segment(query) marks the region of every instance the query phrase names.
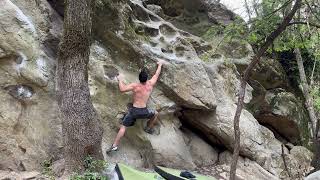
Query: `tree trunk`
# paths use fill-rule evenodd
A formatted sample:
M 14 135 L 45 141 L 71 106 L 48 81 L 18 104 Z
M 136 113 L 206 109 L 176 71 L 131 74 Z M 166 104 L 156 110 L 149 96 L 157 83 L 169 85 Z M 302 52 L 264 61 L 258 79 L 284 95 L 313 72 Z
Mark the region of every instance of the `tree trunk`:
M 310 79 L 310 87 L 312 87 L 314 82 L 314 74 L 317 62 L 317 60 L 315 60 L 312 71 Z
M 295 52 L 297 64 L 298 64 L 299 74 L 301 82 L 303 94 L 306 100 L 305 105 L 308 111 L 309 117 L 311 122 L 312 130 L 312 137 L 316 137 L 317 133 L 315 132 L 316 130 L 317 118 L 315 114 L 313 103 L 313 100 L 310 94 L 310 91 L 306 76 L 302 59 L 301 53 L 299 48 L 295 48 Z
M 93 0 L 65 0 L 64 26 L 64 30 L 59 49 L 57 71 L 57 95 L 63 134 L 64 144 L 65 170 L 65 174 L 68 173 L 80 170 L 80 171 L 84 170 L 84 160 L 86 156 L 91 155 L 97 159 L 102 159 L 101 143 L 103 131 L 100 125 L 100 119 L 91 102 L 88 84 L 88 66 L 90 50 L 91 34 L 91 30 L 92 24 L 91 19 Z
M 314 108 L 313 103 L 313 99 L 311 95 L 310 96 L 310 91 L 305 72 L 302 58 L 301 53 L 299 48 L 295 48 L 296 61 L 297 61 L 299 72 L 300 79 L 301 81 L 303 94 L 305 98 L 305 106 L 307 109 L 309 116 L 312 128 L 313 149 L 314 155 L 313 159 L 313 163 L 312 163 L 316 170 L 320 170 L 320 143 L 317 136 L 318 132 L 317 123 L 317 119 Z
M 245 88 L 251 72 L 255 65 L 259 62 L 261 57 L 273 42 L 286 28 L 289 24 L 297 10 L 300 8 L 301 4 L 301 0 L 297 0 L 289 14 L 286 16 L 276 30 L 274 31 L 267 37 L 265 42 L 258 51 L 246 69 L 245 69 L 243 77 L 242 76 L 241 81 L 238 100 L 236 112 L 234 118 L 234 130 L 235 136 L 234 147 L 233 158 L 231 163 L 230 172 L 230 180 L 235 180 L 237 163 L 239 155 L 240 147 L 240 130 L 239 125 L 240 117 L 243 107 L 243 102 L 245 94 Z

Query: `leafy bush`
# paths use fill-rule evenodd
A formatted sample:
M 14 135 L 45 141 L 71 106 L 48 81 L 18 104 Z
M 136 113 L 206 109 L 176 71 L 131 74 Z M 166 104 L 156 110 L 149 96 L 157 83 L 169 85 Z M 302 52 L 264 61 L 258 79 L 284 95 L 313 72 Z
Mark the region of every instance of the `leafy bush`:
M 81 174 L 77 173 L 73 174 L 70 179 L 73 180 L 107 180 L 107 177 L 102 176 L 99 172 L 106 168 L 107 167 L 107 163 L 103 160 L 94 160 L 91 156 L 87 156 L 84 161 L 86 170 L 85 171 L 85 172 Z
M 52 167 L 52 160 L 45 160 L 45 161 L 41 163 L 42 169 L 43 167 L 42 172 L 43 176 L 44 175 L 51 180 L 52 180 L 56 179 L 54 178 L 54 174 L 51 165 Z
M 81 175 L 77 174 L 72 175 L 70 179 L 73 180 L 107 180 L 107 177 L 102 176 L 98 173 L 90 172 L 85 171 L 87 172 L 85 172 Z

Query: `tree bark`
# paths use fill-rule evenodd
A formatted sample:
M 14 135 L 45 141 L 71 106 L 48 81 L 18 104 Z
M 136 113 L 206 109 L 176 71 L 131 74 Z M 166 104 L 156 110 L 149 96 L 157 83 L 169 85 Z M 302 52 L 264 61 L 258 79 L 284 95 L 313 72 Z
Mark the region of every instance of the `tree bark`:
M 239 155 L 240 147 L 240 132 L 239 125 L 240 117 L 243 107 L 243 102 L 245 94 L 245 88 L 251 72 L 255 65 L 259 62 L 261 57 L 273 42 L 286 28 L 292 19 L 297 10 L 300 8 L 301 4 L 301 0 L 296 0 L 295 4 L 290 12 L 283 20 L 276 30 L 275 30 L 267 37 L 265 42 L 258 51 L 252 59 L 252 60 L 244 72 L 242 79 L 241 77 L 241 81 L 238 100 L 236 112 L 234 118 L 234 130 L 235 136 L 234 147 L 233 158 L 231 163 L 230 172 L 230 180 L 235 180 L 237 163 Z
M 310 79 L 310 87 L 312 87 L 314 82 L 314 74 L 317 62 L 316 60 L 315 60 L 312 71 Z
M 320 24 L 318 24 L 310 22 L 296 21 L 298 22 L 292 22 L 288 24 L 291 25 L 300 25 L 298 24 L 311 26 L 313 27 L 318 28 L 320 29 Z
M 315 113 L 313 104 L 313 100 L 310 94 L 310 91 L 306 76 L 302 59 L 301 53 L 299 48 L 295 48 L 296 61 L 297 61 L 300 79 L 301 80 L 302 90 L 306 101 L 305 103 L 305 107 L 307 108 L 309 116 L 311 122 L 312 130 L 312 137 L 316 137 L 317 133 L 315 132 L 316 130 L 317 118 Z
M 317 136 L 318 132 L 318 121 L 315 112 L 313 103 L 313 99 L 311 95 L 310 96 L 310 91 L 305 72 L 302 58 L 301 53 L 299 48 L 295 48 L 296 61 L 297 61 L 300 79 L 301 81 L 303 94 L 305 98 L 305 106 L 307 109 L 309 116 L 312 128 L 313 149 L 314 155 L 312 163 L 313 167 L 314 165 L 315 170 L 320 170 L 320 144 L 319 140 Z
M 63 36 L 59 47 L 57 71 L 57 95 L 60 114 L 60 117 L 62 121 L 62 129 L 64 142 L 65 174 L 70 173 L 75 171 L 84 170 L 84 160 L 86 156 L 90 155 L 97 159 L 103 159 L 101 148 L 101 145 L 103 130 L 100 125 L 100 119 L 91 102 L 88 84 L 88 66 L 90 50 L 91 36 L 91 30 L 92 24 L 91 19 L 93 0 L 65 0 L 64 27 Z

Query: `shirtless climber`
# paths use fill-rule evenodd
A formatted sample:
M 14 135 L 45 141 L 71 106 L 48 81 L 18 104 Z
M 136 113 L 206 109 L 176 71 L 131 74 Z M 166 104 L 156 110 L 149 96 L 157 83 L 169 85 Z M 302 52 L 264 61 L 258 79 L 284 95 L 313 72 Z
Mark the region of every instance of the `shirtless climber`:
M 158 66 L 156 72 L 152 78 L 148 81 L 148 75 L 146 71 L 142 70 L 139 75 L 139 79 L 140 83 L 132 83 L 128 85 L 124 84 L 123 77 L 120 73 L 117 77 L 119 84 L 119 88 L 121 92 L 126 92 L 133 91 L 133 107 L 129 108 L 128 112 L 123 119 L 122 124 L 113 144 L 107 151 L 107 154 L 113 151 L 117 151 L 120 140 L 124 135 L 127 127 L 133 126 L 137 118 L 138 119 L 145 119 L 143 118 L 151 119 L 147 122 L 147 126 L 143 130 L 150 134 L 155 133 L 153 128 L 157 119 L 158 114 L 155 110 L 147 108 L 147 102 L 154 87 L 159 77 L 164 60 L 157 61 Z

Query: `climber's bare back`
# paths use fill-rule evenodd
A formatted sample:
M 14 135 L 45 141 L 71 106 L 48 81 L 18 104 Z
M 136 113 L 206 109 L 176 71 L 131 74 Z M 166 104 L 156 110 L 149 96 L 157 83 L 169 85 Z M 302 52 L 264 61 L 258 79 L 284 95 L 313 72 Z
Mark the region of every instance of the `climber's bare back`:
M 139 108 L 145 108 L 147 106 L 147 102 L 153 89 L 153 87 L 152 83 L 149 82 L 151 81 L 147 81 L 147 82 L 143 84 L 141 83 L 136 83 L 134 84 L 132 92 L 133 92 L 133 106 Z
M 148 75 L 145 71 L 141 71 L 139 75 L 139 79 L 140 83 L 132 83 L 128 85 L 124 84 L 123 79 L 123 75 L 121 74 L 118 75 L 117 78 L 119 82 L 119 90 L 122 92 L 127 92 L 132 91 L 133 93 L 133 106 L 137 108 L 146 108 L 147 104 L 147 102 L 154 87 L 159 77 L 161 70 L 162 65 L 166 62 L 162 60 L 157 61 L 158 66 L 156 72 L 150 80 L 148 80 Z

